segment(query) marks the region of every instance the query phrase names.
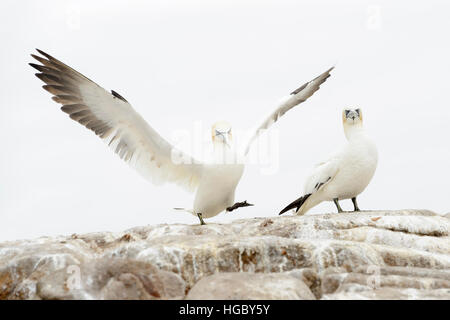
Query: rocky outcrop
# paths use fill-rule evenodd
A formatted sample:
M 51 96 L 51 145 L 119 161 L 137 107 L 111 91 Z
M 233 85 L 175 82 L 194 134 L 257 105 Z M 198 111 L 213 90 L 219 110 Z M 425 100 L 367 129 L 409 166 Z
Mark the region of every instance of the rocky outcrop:
M 194 300 L 241 300 L 245 299 L 260 300 L 314 300 L 315 297 L 307 285 L 302 280 L 285 273 L 261 273 L 235 272 L 233 273 L 217 273 L 213 275 L 204 277 L 196 283 L 189 293 L 186 298 Z
M 425 210 L 401 210 L 263 218 L 237 220 L 230 224 L 184 225 L 159 225 L 133 228 L 122 233 L 98 233 L 0 243 L 0 299 L 256 299 L 450 299 L 450 219 Z

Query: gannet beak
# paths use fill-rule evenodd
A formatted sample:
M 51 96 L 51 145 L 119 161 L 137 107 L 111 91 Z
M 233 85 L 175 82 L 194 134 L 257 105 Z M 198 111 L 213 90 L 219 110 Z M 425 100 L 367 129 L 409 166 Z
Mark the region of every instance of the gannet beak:
M 226 145 L 229 148 L 231 148 L 231 146 L 229 142 L 230 141 L 229 136 L 229 132 L 222 132 L 216 129 L 215 132 L 215 137 L 216 139 L 220 138 L 222 143 Z M 220 141 L 219 139 L 218 141 Z
M 353 123 L 354 122 L 356 121 L 354 120 L 360 116 L 355 111 L 351 110 L 347 111 L 346 109 L 346 115 L 347 119 L 351 119 Z
M 226 136 L 222 136 L 223 140 L 223 143 L 229 148 L 231 148 L 231 146 L 230 146 L 228 138 Z

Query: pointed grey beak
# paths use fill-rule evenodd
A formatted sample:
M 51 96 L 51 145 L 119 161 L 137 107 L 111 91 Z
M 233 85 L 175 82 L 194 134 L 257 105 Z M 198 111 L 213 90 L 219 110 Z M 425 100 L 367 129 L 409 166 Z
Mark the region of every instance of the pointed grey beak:
M 225 135 L 221 136 L 223 137 L 224 143 L 228 148 L 231 148 L 230 143 L 229 145 L 228 137 Z
M 348 118 L 353 120 L 353 121 L 359 116 L 356 112 L 352 110 L 353 111 L 349 111 L 346 116 Z
M 231 148 L 230 144 L 229 143 L 227 134 L 229 133 L 225 132 L 221 132 L 217 130 L 216 131 L 216 136 L 221 137 L 221 138 L 223 142 L 227 147 Z

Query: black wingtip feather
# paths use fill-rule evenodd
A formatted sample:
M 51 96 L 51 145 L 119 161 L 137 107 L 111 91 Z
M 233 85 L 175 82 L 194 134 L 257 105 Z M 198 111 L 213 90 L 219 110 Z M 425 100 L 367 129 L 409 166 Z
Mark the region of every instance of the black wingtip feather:
M 33 63 L 29 63 L 30 66 L 37 70 L 41 72 L 43 71 L 43 66 Z
M 49 59 L 54 59 L 53 57 L 41 50 L 37 48 L 36 47 L 36 51 L 42 55 Z
M 42 62 L 43 60 L 48 61 L 42 57 L 39 56 L 34 54 L 30 54 L 31 56 L 32 57 L 38 61 L 41 62 Z
M 39 67 L 37 66 L 40 66 L 34 63 L 28 63 L 30 66 L 38 70 L 39 70 Z
M 35 76 L 39 78 L 39 79 L 47 84 L 53 85 L 57 85 L 60 84 L 60 80 L 59 78 L 49 74 L 39 73 L 35 73 Z
M 323 83 L 331 76 L 330 72 L 336 67 L 334 66 L 333 66 L 312 80 L 304 84 L 300 87 L 290 93 L 290 95 L 295 95 L 299 93 L 308 86 L 308 84 L 316 80 L 325 74 L 326 74 L 326 76 L 319 85 L 319 86 Z

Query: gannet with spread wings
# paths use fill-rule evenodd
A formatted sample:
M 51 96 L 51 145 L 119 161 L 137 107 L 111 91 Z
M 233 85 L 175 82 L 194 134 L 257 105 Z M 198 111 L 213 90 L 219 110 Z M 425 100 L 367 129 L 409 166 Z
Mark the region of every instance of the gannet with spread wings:
M 240 207 L 251 206 L 246 201 L 234 203 L 235 190 L 244 170 L 244 164 L 203 163 L 177 149 L 161 136 L 136 112 L 128 101 L 115 91 L 109 92 L 75 70 L 41 50 L 37 49 L 39 55 L 31 54 L 40 64 L 29 63 L 40 72 L 35 75 L 46 84 L 42 87 L 53 95 L 52 99 L 62 105 L 61 109 L 73 119 L 92 131 L 109 145 L 121 158 L 127 162 L 146 178 L 156 184 L 167 182 L 175 183 L 191 191 L 197 190 L 193 208 L 190 212 L 198 217 L 203 225 L 203 218 L 212 217 L 225 210 L 232 211 Z M 244 150 L 246 155 L 252 143 L 258 136 L 260 130 L 268 128 L 290 109 L 308 99 L 330 75 L 331 68 L 302 86 L 283 99 L 276 109 L 256 127 Z M 215 157 L 222 157 L 232 152 L 230 144 L 232 137 L 231 126 L 223 121 L 212 126 L 212 137 Z

